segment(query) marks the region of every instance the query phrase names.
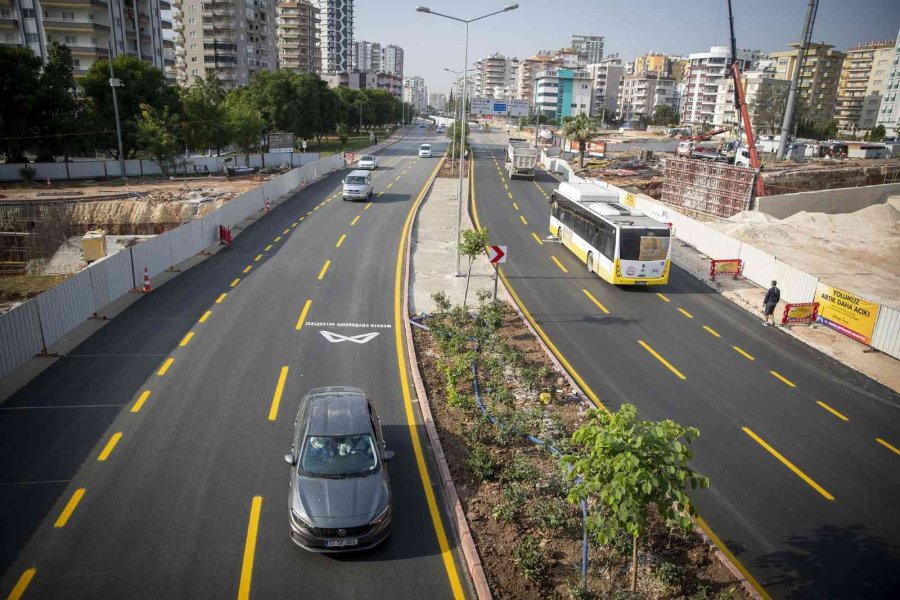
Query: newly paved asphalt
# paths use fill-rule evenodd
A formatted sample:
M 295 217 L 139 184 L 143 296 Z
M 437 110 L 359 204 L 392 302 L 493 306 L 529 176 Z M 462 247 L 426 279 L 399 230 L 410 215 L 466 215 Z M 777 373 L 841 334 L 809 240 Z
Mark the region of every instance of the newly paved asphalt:
M 451 578 L 461 581 L 460 595 L 471 595 L 454 539 L 442 555 L 432 515 L 449 528 L 444 514 L 430 513 L 405 411 L 395 344 L 394 289 L 398 244 L 407 214 L 439 160 L 416 158 L 425 130 L 416 130 L 401 142 L 381 152 L 372 205 L 340 201 L 340 172 L 304 190 L 246 229 L 229 250 L 222 251 L 146 295 L 0 406 L 1 597 L 6 597 L 29 567 L 37 569 L 23 598 L 238 598 L 243 574 L 252 598 L 452 598 Z M 311 387 L 339 384 L 361 386 L 376 400 L 388 446 L 397 452 L 390 469 L 395 498 L 393 533 L 377 550 L 350 556 L 332 557 L 308 553 L 293 545 L 288 536 L 288 468 L 282 457 L 289 450 L 298 399 Z M 344 336 L 377 333 L 368 343 L 330 342 L 320 331 Z M 261 497 L 256 544 L 247 544 L 254 497 Z M 86 491 L 62 528 L 54 525 L 78 488 Z M 283 367 L 287 370 L 279 406 L 272 408 Z M 104 462 L 98 459 L 115 433 L 122 434 Z M 246 573 L 248 549 L 255 551 L 251 572 Z M 308 300 L 310 305 L 300 330 L 297 326 Z M 170 357 L 175 360 L 161 376 L 160 369 Z M 151 395 L 133 412 L 144 391 Z M 416 425 L 423 446 L 428 440 Z
M 549 241 L 547 196 L 557 183 L 541 170 L 536 181 L 506 180 L 499 137 L 475 134 L 475 208 L 480 225 L 488 228 L 491 244 L 507 244 L 509 259 L 502 269 L 519 298 L 549 338 L 602 403 L 614 410 L 625 401 L 636 405 L 643 419 L 667 419 L 698 427 L 702 435 L 694 444 L 694 468 L 711 478 L 712 488 L 692 495 L 705 521 L 771 596 L 778 598 L 900 598 L 900 455 L 876 439 L 900 448 L 900 396 L 780 331 L 761 326 L 761 319 L 734 305 L 680 269 L 673 268 L 669 285 L 655 288 L 615 287 L 588 273 L 583 263 L 561 245 Z M 764 443 L 792 465 L 794 471 L 765 447 Z M 669 363 L 680 376 L 655 357 L 647 347 Z M 585 291 L 609 312 L 604 312 Z

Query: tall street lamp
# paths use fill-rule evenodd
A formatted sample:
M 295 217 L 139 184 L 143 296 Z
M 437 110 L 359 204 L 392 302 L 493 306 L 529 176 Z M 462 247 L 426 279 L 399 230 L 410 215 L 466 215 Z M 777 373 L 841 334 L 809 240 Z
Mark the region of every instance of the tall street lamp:
M 456 106 L 454 106 L 454 117 L 456 121 L 456 125 L 454 135 L 451 141 L 451 156 L 450 160 L 451 164 L 451 177 L 453 174 L 453 156 L 455 149 L 456 134 L 458 134 L 460 139 L 460 148 L 462 148 L 462 140 L 463 132 L 461 123 L 462 107 L 464 104 L 463 102 L 462 106 L 457 98 Z M 458 76 L 462 76 L 464 72 L 453 70 L 445 67 L 444 70 Z M 459 167 L 462 168 L 461 162 L 462 158 L 462 152 L 460 152 L 460 162 Z
M 519 4 L 511 4 L 500 10 L 467 20 L 434 11 L 427 7 L 421 6 L 416 7 L 416 11 L 446 18 L 465 24 L 466 28 L 463 77 L 462 104 L 462 119 L 460 120 L 461 142 L 464 140 L 464 132 L 467 127 L 467 112 L 466 108 L 467 92 L 467 74 L 468 56 L 469 24 L 501 13 L 518 9 Z M 462 206 L 463 188 L 463 142 L 458 150 L 460 150 L 459 165 L 460 166 L 458 196 L 457 234 L 456 253 L 456 276 L 462 276 L 460 263 L 461 257 L 459 250 L 461 239 Z

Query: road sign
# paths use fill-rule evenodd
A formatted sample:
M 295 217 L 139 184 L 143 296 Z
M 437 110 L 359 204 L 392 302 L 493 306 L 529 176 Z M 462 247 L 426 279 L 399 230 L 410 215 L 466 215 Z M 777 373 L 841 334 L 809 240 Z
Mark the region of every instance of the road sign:
M 273 153 L 284 152 L 292 152 L 294 145 L 294 133 L 270 133 L 268 136 L 268 140 L 269 152 Z
M 505 263 L 507 259 L 507 246 L 493 245 L 489 247 L 489 262 L 492 264 Z
M 472 98 L 470 106 L 472 114 L 481 115 L 509 116 L 512 117 L 529 116 L 531 109 L 531 103 L 527 100 L 513 99 L 515 100 L 496 100 L 489 98 Z
M 514 117 L 528 116 L 530 114 L 531 104 L 529 100 L 514 99 L 509 101 L 508 106 L 508 112 L 509 116 Z

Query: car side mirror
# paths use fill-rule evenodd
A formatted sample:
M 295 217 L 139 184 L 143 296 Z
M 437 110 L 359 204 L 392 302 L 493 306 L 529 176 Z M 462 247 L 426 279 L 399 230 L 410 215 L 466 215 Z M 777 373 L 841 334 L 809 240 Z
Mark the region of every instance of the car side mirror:
M 293 454 L 292 453 L 284 454 L 284 458 L 285 462 L 292 466 L 296 465 L 296 461 Z
M 389 461 L 393 459 L 396 453 L 392 450 L 386 450 L 384 453 L 384 457 L 385 461 Z

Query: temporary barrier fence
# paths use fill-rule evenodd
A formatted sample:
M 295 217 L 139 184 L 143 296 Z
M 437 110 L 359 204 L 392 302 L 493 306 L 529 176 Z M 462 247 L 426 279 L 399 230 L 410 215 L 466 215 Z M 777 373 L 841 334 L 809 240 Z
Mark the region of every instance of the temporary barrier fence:
M 878 350 L 894 357 L 900 359 L 900 311 L 884 305 L 880 305 L 879 311 L 876 324 L 872 338 L 871 346 Z

